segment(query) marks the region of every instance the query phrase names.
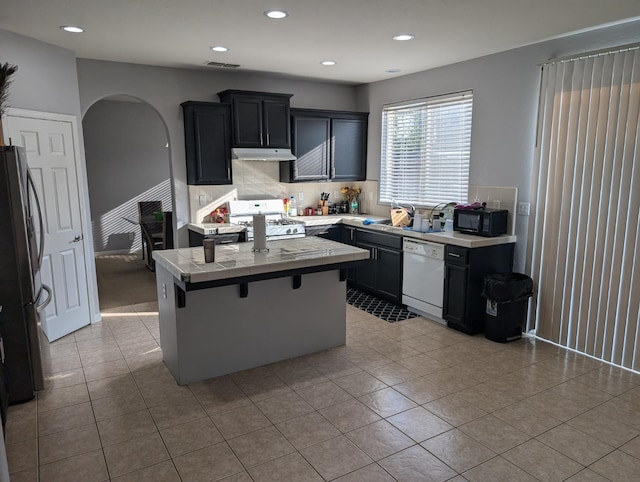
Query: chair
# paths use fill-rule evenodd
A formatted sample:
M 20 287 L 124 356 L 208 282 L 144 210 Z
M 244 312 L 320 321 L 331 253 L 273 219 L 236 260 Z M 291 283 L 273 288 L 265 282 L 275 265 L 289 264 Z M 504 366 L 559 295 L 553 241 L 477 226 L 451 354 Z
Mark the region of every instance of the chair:
M 173 249 L 174 247 L 173 231 L 172 212 L 170 211 L 164 211 L 163 214 L 163 224 L 162 228 L 163 244 L 163 249 Z
M 138 202 L 139 220 L 141 229 L 142 251 L 142 259 L 147 258 L 147 266 L 151 269 L 152 264 L 151 253 L 153 249 L 162 249 L 163 243 L 162 229 L 158 229 L 153 225 L 162 221 L 156 221 L 154 217 L 154 212 L 162 212 L 162 201 L 142 201 Z

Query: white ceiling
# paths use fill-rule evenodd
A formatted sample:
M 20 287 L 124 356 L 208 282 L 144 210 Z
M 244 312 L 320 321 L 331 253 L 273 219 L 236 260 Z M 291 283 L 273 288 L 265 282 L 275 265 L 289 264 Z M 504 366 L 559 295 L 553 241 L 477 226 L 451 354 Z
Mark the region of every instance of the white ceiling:
M 73 50 L 77 57 L 172 67 L 213 69 L 202 65 L 207 61 L 213 61 L 240 64 L 242 69 L 358 84 L 371 82 L 428 69 L 489 54 L 594 27 L 640 17 L 640 0 L 2 0 L 0 28 Z M 290 16 L 282 20 L 272 20 L 262 15 L 264 11 L 277 8 L 289 12 Z M 81 25 L 87 30 L 81 34 L 64 33 L 59 25 Z M 416 39 L 408 42 L 393 41 L 392 36 L 400 33 L 413 33 Z M 230 49 L 227 53 L 213 53 L 208 47 L 222 44 Z M 323 67 L 320 62 L 327 59 L 336 60 L 337 66 Z M 388 74 L 386 69 L 401 69 L 400 73 Z

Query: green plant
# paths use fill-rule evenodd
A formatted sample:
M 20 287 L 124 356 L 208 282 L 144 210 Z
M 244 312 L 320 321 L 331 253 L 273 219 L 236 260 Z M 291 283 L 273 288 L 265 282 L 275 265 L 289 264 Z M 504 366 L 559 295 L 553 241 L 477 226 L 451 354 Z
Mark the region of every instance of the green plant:
M 10 78 L 18 69 L 17 65 L 12 65 L 8 63 L 3 63 L 5 64 L 0 64 L 0 117 L 4 114 L 7 107 L 8 94 L 9 86 L 11 81 Z

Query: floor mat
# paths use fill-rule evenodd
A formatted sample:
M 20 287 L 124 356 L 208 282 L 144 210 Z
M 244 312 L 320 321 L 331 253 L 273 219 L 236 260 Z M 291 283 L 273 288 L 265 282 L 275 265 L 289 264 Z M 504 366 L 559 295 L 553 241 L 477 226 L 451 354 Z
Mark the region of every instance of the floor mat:
M 405 308 L 374 296 L 363 292 L 353 288 L 347 288 L 347 303 L 379 318 L 391 323 L 417 317 L 418 315 L 409 311 Z

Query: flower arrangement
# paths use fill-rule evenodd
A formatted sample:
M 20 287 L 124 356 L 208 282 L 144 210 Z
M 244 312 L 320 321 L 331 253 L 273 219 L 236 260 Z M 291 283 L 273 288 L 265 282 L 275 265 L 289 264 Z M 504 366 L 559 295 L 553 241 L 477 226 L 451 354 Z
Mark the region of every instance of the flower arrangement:
M 18 67 L 9 63 L 0 64 L 0 117 L 4 114 L 7 106 L 6 103 L 8 99 L 8 88 L 11 81 L 10 77 L 17 71 Z
M 8 91 L 9 85 L 11 81 L 10 77 L 16 72 L 18 67 L 14 65 L 8 63 L 0 64 L 0 118 L 4 115 L 7 107 Z M 2 125 L 0 122 L 0 146 L 4 146 L 4 135 L 2 131 Z
M 350 202 L 358 196 L 361 192 L 361 188 L 359 187 L 342 187 L 340 192 L 344 195 L 346 199 Z

